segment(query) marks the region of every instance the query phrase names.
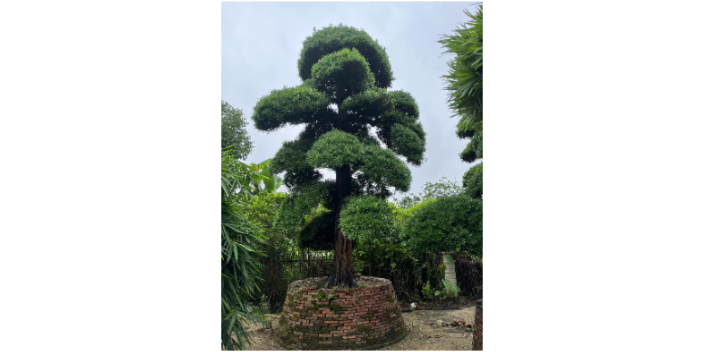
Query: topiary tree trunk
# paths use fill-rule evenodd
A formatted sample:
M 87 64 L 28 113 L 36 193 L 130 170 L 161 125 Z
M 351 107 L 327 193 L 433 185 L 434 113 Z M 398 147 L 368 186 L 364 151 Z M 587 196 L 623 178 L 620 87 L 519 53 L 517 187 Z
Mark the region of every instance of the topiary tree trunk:
M 391 210 L 384 200 L 396 190 L 407 191 L 410 185 L 410 171 L 396 154 L 405 157 L 407 162 L 420 166 L 425 149 L 425 133 L 419 121 L 419 110 L 411 94 L 401 91 L 386 91 L 394 79 L 385 50 L 364 31 L 340 25 L 328 27 L 316 32 L 304 41 L 298 64 L 300 78 L 304 81 L 300 86 L 273 91 L 256 104 L 252 117 L 258 130 L 271 131 L 289 124 L 306 124 L 297 140 L 285 142 L 270 164 L 272 173 L 284 173 L 284 184 L 291 190 L 291 197 L 281 207 L 275 225 L 283 227 L 302 227 L 299 237 L 300 248 L 335 251 L 335 269 L 327 284 L 335 286 L 355 286 L 352 252 L 353 243 L 369 241 L 377 243 L 398 241 L 398 231 L 393 222 Z M 335 171 L 335 180 L 322 180 L 321 167 Z
M 342 200 L 351 195 L 351 184 L 352 178 L 350 166 L 345 166 L 336 171 L 336 184 L 337 194 L 335 208 L 336 219 L 335 222 L 335 258 L 334 262 L 335 272 L 330 276 L 329 283 L 330 286 L 339 286 L 346 285 L 352 287 L 357 286 L 354 278 L 352 253 L 353 243 L 343 235 L 339 218 L 343 205 Z

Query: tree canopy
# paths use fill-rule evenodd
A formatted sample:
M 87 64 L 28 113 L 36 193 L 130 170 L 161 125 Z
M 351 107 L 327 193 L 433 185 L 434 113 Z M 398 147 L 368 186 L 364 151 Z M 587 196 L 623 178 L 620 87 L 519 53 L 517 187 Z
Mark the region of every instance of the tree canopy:
M 396 205 L 401 208 L 406 209 L 413 207 L 422 202 L 433 200 L 440 197 L 455 195 L 462 192 L 462 187 L 455 181 L 450 181 L 444 176 L 437 182 L 427 182 L 423 185 L 423 189 L 419 195 L 409 194 L 404 195 L 400 200 L 395 198 Z
M 248 156 L 252 149 L 253 145 L 250 137 L 246 130 L 247 121 L 244 118 L 241 110 L 233 107 L 225 101 L 221 101 L 221 150 L 230 147 L 236 159 L 244 159 Z

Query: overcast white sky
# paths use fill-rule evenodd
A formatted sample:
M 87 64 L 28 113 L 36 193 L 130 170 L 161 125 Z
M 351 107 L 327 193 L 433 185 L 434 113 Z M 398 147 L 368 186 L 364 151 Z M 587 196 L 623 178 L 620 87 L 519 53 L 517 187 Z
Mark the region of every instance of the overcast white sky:
M 248 130 L 255 147 L 246 162 L 260 162 L 274 156 L 284 141 L 293 140 L 302 129 L 302 125 L 287 127 L 271 133 L 260 132 L 254 128 L 251 120 L 254 104 L 271 90 L 300 85 L 297 70 L 297 61 L 304 40 L 317 28 L 340 23 L 362 29 L 386 48 L 396 80 L 392 84 L 391 90 L 405 90 L 415 97 L 421 113 L 420 119 L 427 134 L 425 161 L 419 168 L 408 164 L 412 174 L 411 193 L 419 193 L 424 183 L 438 181 L 443 177 L 460 182 L 463 174 L 471 165 L 460 161 L 459 154 L 469 141 L 459 139 L 454 133 L 457 121 L 448 109 L 442 76 L 448 72 L 447 62 L 450 58 L 438 42 L 442 34 L 450 34 L 459 23 L 467 19 L 462 9 L 475 10 L 477 1 L 463 2 L 404 3 L 400 2 L 348 2 L 344 3 L 294 2 L 222 2 L 222 78 L 221 95 L 223 100 L 242 110 L 249 121 Z

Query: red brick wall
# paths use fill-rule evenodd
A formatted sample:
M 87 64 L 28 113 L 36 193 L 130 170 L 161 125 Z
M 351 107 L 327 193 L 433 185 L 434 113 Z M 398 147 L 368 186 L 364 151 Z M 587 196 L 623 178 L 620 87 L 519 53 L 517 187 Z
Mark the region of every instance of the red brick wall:
M 473 350 L 483 350 L 483 303 L 480 301 L 476 307 L 475 316 L 475 320 L 473 338 Z
M 377 287 L 365 287 L 350 289 L 318 289 L 314 287 L 290 288 L 288 292 L 280 320 L 278 335 L 284 347 L 291 349 L 302 349 L 306 350 L 365 349 L 378 348 L 400 340 L 407 334 L 393 287 L 387 279 L 375 278 L 383 283 Z

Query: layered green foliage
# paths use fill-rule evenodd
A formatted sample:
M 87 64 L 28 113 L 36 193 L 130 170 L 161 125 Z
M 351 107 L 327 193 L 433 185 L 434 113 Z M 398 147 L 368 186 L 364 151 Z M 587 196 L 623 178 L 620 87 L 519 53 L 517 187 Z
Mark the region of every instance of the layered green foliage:
M 425 147 L 425 134 L 418 120 L 417 115 L 410 115 L 405 112 L 398 110 L 393 110 L 382 115 L 378 123 L 378 136 L 381 141 L 385 143 L 387 147 L 397 153 L 406 157 L 408 162 L 414 165 L 421 165 Z M 394 94 L 392 97 L 399 96 Z
M 274 225 L 279 228 L 292 228 L 301 225 L 307 215 L 321 204 L 331 209 L 334 197 L 334 182 L 328 181 L 324 182 L 312 183 L 304 187 L 297 187 L 293 189 L 289 197 L 283 203 L 277 215 Z
M 287 172 L 284 176 L 284 184 L 290 189 L 297 187 L 301 187 L 307 184 L 314 183 L 321 179 L 322 174 L 314 169 L 307 161 L 307 153 L 311 148 L 313 144 L 312 140 L 299 137 L 297 140 L 285 142 L 272 160 L 270 166 L 273 173 L 277 173 Z
M 385 200 L 381 198 L 367 195 L 361 196 L 351 197 L 347 202 L 340 215 L 340 226 L 346 237 L 356 242 L 370 243 L 374 244 L 387 243 L 394 243 L 398 242 L 398 235 L 397 228 L 394 224 L 392 211 Z
M 354 116 L 361 123 L 376 125 L 380 122 L 382 115 L 389 111 L 393 111 L 396 102 L 392 94 L 388 93 L 383 89 L 377 88 L 372 88 L 355 95 L 349 97 L 345 99 L 340 106 L 340 110 Z
M 320 211 L 305 224 L 301 230 L 299 236 L 299 244 L 301 248 L 309 248 L 313 250 L 332 250 L 334 241 L 335 231 L 335 214 L 329 210 L 325 209 Z
M 331 97 L 334 102 L 339 104 L 348 97 L 374 87 L 375 80 L 364 57 L 355 49 L 350 50 L 346 48 L 337 52 L 324 56 L 312 67 L 311 80 L 314 88 L 322 92 Z
M 364 229 L 350 225 L 353 221 L 344 219 L 346 215 L 357 216 L 362 213 L 350 210 L 346 212 L 346 197 L 368 195 L 383 199 L 397 190 L 408 191 L 410 184 L 410 171 L 398 154 L 414 165 L 421 164 L 425 148 L 425 133 L 419 121 L 419 110 L 414 98 L 407 92 L 390 92 L 386 90 L 393 78 L 385 51 L 363 31 L 347 26 L 331 26 L 316 32 L 305 40 L 299 61 L 299 72 L 303 82 L 299 87 L 274 91 L 257 103 L 253 117 L 256 128 L 268 131 L 290 124 L 306 124 L 297 139 L 285 143 L 272 160 L 270 166 L 273 173 L 284 173 L 283 182 L 291 191 L 291 197 L 283 203 L 275 226 L 288 227 L 301 226 L 300 244 L 304 248 L 322 249 L 331 247 L 336 219 L 348 225 L 342 234 L 358 242 L 371 237 L 356 232 Z M 333 182 L 323 181 L 319 168 L 330 169 L 344 179 Z M 331 212 L 320 211 L 308 221 L 304 221 L 308 215 L 321 206 Z M 387 214 L 391 220 L 389 207 L 382 207 Z
M 327 27 L 315 32 L 312 36 L 306 38 L 298 62 L 299 76 L 304 80 L 310 79 L 312 68 L 322 58 L 327 55 L 341 50 L 346 48 L 358 50 L 368 63 L 371 71 L 374 75 L 377 87 L 386 88 L 390 86 L 393 80 L 393 76 L 388 58 L 385 50 L 364 31 L 349 27 L 341 25 Z
M 474 199 L 483 199 L 483 185 L 482 181 L 483 177 L 483 163 L 479 164 L 474 166 L 464 174 L 463 179 L 463 186 L 467 195 Z
M 328 107 L 331 101 L 326 95 L 306 85 L 302 85 L 294 88 L 284 88 L 280 90 L 274 90 L 267 96 L 259 100 L 254 109 L 254 114 L 252 118 L 257 129 L 268 131 L 277 129 L 287 124 L 296 124 L 315 121 L 324 118 L 328 112 Z
M 366 145 L 361 147 L 361 157 L 359 169 L 363 174 L 358 177 L 368 183 L 372 183 L 381 187 L 381 191 L 385 191 L 389 187 L 393 187 L 398 190 L 405 192 L 409 190 L 411 179 L 411 175 L 409 170 L 404 164 L 392 151 L 372 145 Z
M 320 137 L 313 145 L 307 154 L 307 161 L 312 167 L 319 168 L 323 168 L 336 169 L 346 165 L 357 163 L 360 157 L 362 145 L 356 137 L 348 133 L 343 132 L 339 130 L 333 130 Z
M 471 163 L 477 159 L 477 155 L 475 150 L 472 147 L 471 143 L 467 145 L 467 146 L 460 154 L 460 158 L 464 161 Z
M 412 251 L 419 252 L 438 252 L 442 251 L 449 252 L 463 252 L 478 256 L 482 256 L 482 201 L 472 199 L 465 194 L 442 197 L 422 208 L 413 216 L 405 222 L 402 233 L 402 237 Z
M 410 128 L 400 124 L 394 124 L 391 129 L 391 141 L 390 145 L 393 151 L 406 157 L 409 162 L 418 165 L 422 162 L 424 151 L 424 144 L 422 139 Z
M 233 107 L 225 101 L 221 101 L 221 149 L 230 148 L 231 151 L 237 159 L 244 159 L 248 156 L 252 149 L 253 145 L 250 137 L 247 133 L 246 128 L 247 122 L 244 118 L 241 110 Z
M 483 146 L 482 139 L 483 133 L 478 131 L 474 136 L 469 143 L 465 149 L 461 152 L 460 157 L 463 161 L 470 163 L 483 158 Z
M 477 159 L 483 159 L 483 131 L 478 131 L 471 140 L 470 145 L 472 149 L 475 153 L 477 157 Z
M 244 329 L 248 322 L 260 320 L 261 316 L 250 302 L 258 297 L 261 265 L 257 259 L 263 254 L 259 248 L 266 239 L 256 225 L 243 216 L 245 207 L 245 200 L 250 197 L 255 186 L 262 178 L 256 171 L 254 167 L 246 165 L 237 159 L 237 154 L 230 151 L 225 151 L 222 156 L 221 169 L 221 338 L 223 346 L 227 349 L 245 349 L 245 343 L 251 343 Z
M 404 91 L 394 91 L 389 93 L 389 94 L 394 101 L 396 110 L 406 115 L 412 117 L 419 117 L 419 110 L 414 98 L 408 93 Z

